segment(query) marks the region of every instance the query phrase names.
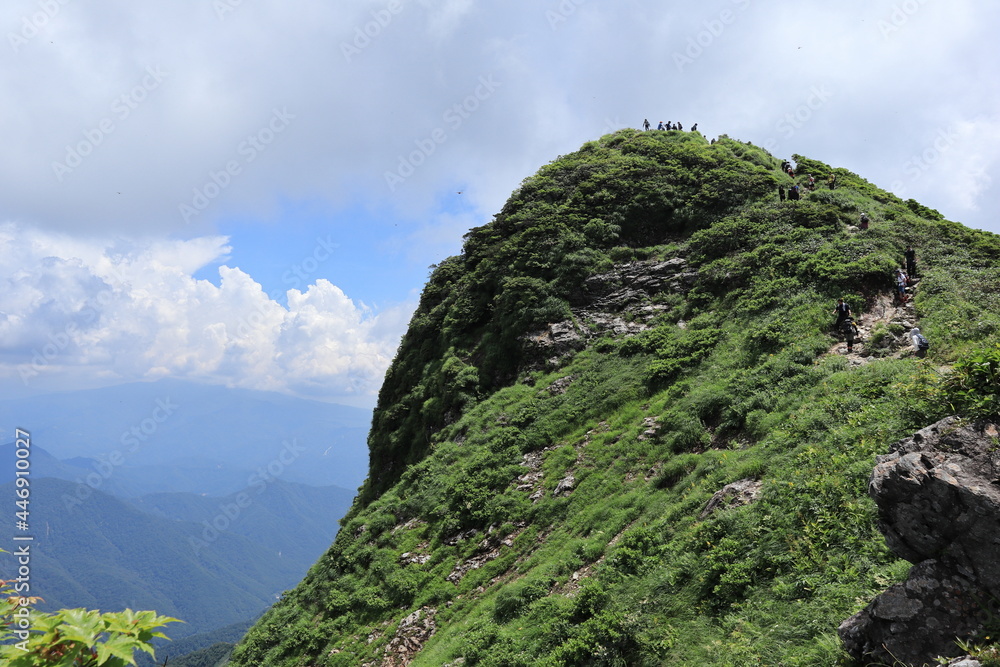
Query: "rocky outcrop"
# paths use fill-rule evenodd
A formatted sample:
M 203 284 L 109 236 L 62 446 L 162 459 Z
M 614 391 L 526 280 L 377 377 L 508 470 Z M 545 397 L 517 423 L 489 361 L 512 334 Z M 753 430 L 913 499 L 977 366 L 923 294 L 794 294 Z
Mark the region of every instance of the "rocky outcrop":
M 705 519 L 719 509 L 739 507 L 754 502 L 758 497 L 763 484 L 758 480 L 751 478 L 746 478 L 726 485 L 714 494 L 700 514 L 698 519 Z
M 617 265 L 611 271 L 591 276 L 584 281 L 580 293 L 574 299 L 572 310 L 574 319 L 554 323 L 521 337 L 529 357 L 528 368 L 556 367 L 565 359 L 585 348 L 590 340 L 607 335 L 618 337 L 634 335 L 650 328 L 655 317 L 669 308 L 654 299 L 666 293 L 687 294 L 700 275 L 688 269 L 687 261 L 680 256 L 664 261 L 638 261 Z
M 652 296 L 666 292 L 685 293 L 695 284 L 699 274 L 688 269 L 686 260 L 681 257 L 675 257 L 665 261 L 639 261 L 618 265 L 608 272 L 591 276 L 584 281 L 584 300 L 583 309 L 601 312 L 617 312 L 642 309 Z
M 842 623 L 838 631 L 847 650 L 858 661 L 914 665 L 938 664 L 936 656 L 953 656 L 960 652 L 955 639 L 969 639 L 987 623 L 996 624 L 1000 597 L 1000 429 L 995 421 L 965 423 L 951 416 L 895 444 L 889 454 L 879 457 L 869 483 L 869 491 L 878 506 L 879 526 L 891 551 L 915 564 L 905 582 L 892 586 L 856 615 Z

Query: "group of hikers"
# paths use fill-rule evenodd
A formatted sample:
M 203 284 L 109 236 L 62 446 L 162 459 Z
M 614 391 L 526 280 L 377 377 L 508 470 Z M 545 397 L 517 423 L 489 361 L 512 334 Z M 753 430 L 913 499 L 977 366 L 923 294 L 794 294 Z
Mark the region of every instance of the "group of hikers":
M 672 130 L 683 131 L 683 127 L 680 122 L 674 123 L 670 121 L 665 122 L 660 121 L 656 129 L 659 130 Z M 651 125 L 647 118 L 643 120 L 643 128 L 646 132 L 650 130 Z M 696 123 L 692 126 L 690 131 L 697 131 L 698 124 Z
M 834 329 L 843 335 L 847 346 L 847 352 L 851 353 L 855 344 L 860 338 L 858 327 L 852 315 L 851 307 L 843 298 L 839 298 L 834 311 L 837 317 Z M 908 303 L 909 297 L 905 289 L 915 283 L 916 267 L 916 252 L 909 244 L 904 253 L 905 269 L 901 267 L 895 270 L 894 279 L 899 299 L 902 304 Z M 909 333 L 915 354 L 919 357 L 924 357 L 929 347 L 929 342 L 918 327 L 913 327 Z
M 801 197 L 801 191 L 799 183 L 795 182 L 788 188 L 787 195 L 787 199 L 791 201 L 798 201 Z M 794 180 L 796 179 L 795 169 L 789 161 L 785 160 L 780 163 L 781 172 L 786 174 Z M 806 174 L 807 182 L 804 187 L 811 191 L 815 190 L 817 182 L 815 178 L 812 174 Z M 828 186 L 832 190 L 836 188 L 837 182 L 836 174 L 831 173 L 827 179 Z M 786 191 L 784 185 L 778 185 L 778 193 L 780 201 L 786 201 Z

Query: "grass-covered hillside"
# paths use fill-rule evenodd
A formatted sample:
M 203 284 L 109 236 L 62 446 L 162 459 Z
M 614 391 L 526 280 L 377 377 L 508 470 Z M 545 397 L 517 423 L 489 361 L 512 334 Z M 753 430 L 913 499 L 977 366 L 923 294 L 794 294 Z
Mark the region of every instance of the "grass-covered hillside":
M 847 171 L 796 155 L 797 181 L 819 183 L 799 201 L 779 201 L 777 188 L 794 182 L 764 149 L 724 138 L 711 144 L 696 133 L 619 131 L 559 158 L 523 183 L 492 222 L 468 233 L 463 253 L 436 266 L 383 387 L 370 435 L 370 475 L 327 555 L 243 638 L 231 665 L 363 665 L 827 665 L 843 663 L 836 626 L 909 569 L 887 552 L 865 489 L 874 458 L 896 440 L 953 411 L 968 414 L 996 411 L 1000 328 L 1000 237 L 965 228 L 914 202 L 901 200 Z M 861 317 L 866 338 L 849 357 L 832 332 L 834 303 L 842 295 Z M 908 243 L 916 249 L 919 281 L 911 304 L 894 304 L 891 279 Z M 917 323 L 933 344 L 925 360 L 914 357 L 902 334 Z M 873 221 L 866 232 L 852 229 L 864 211 Z M 738 481 L 726 497 L 712 495 Z

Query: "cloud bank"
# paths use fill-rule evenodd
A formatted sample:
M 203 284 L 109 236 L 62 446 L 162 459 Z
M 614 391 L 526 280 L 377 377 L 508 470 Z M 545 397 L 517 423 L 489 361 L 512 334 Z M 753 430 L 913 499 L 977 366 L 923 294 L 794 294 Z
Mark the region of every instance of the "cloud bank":
M 221 265 L 218 284 L 192 277 L 201 267 L 223 258 L 229 250 L 226 237 L 201 237 L 183 241 L 156 240 L 141 242 L 106 239 L 82 240 L 8 223 L 0 226 L 0 252 L 10 260 L 0 278 L 0 375 L 7 385 L 28 391 L 70 387 L 95 380 L 105 384 L 173 377 L 364 405 L 371 404 L 415 304 L 401 304 L 378 312 L 354 300 L 323 278 L 303 289 L 287 290 L 285 307 L 242 270 Z

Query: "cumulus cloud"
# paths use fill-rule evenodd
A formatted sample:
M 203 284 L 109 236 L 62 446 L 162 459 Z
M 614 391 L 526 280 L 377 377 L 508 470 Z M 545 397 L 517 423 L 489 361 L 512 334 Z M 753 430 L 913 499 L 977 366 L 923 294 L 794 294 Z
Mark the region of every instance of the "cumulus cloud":
M 44 350 L 56 351 L 30 385 L 46 389 L 172 375 L 321 396 L 372 394 L 411 307 L 371 309 L 363 304 L 391 293 L 380 282 L 401 276 L 377 265 L 417 265 L 398 294 L 419 288 L 422 268 L 459 249 L 464 231 L 487 222 L 521 181 L 554 158 L 619 127 L 669 120 L 770 147 L 779 158 L 797 153 L 843 167 L 974 227 L 1000 231 L 993 212 L 1000 205 L 998 120 L 1000 90 L 993 85 L 1000 6 L 971 0 L 801 3 L 795 9 L 751 0 L 660 1 L 522 0 L 483 4 L 467 0 L 253 0 L 179 0 L 163 3 L 9 0 L 0 11 L 0 117 L 5 132 L 0 171 L 0 222 L 0 241 L 5 247 L 0 304 L 0 362 L 13 379 L 2 392 L 24 388 L 16 369 Z M 334 237 L 351 257 L 355 273 L 324 283 L 333 261 L 294 285 L 266 272 L 299 263 L 303 250 L 288 242 L 258 253 L 253 230 L 280 226 L 293 238 Z M 228 244 L 219 229 L 240 242 L 233 257 L 267 257 L 246 271 L 226 262 Z M 267 289 L 279 283 L 297 290 L 278 300 Z M 954 130 L 956 138 L 943 150 L 937 132 Z M 203 281 L 207 268 L 222 264 L 217 280 Z M 353 278 L 349 297 L 334 286 Z M 358 223 L 357 211 L 378 211 Z
M 0 227 L 0 252 L 11 259 L 0 279 L 0 374 L 11 384 L 18 380 L 25 389 L 65 386 L 83 372 L 106 383 L 172 377 L 304 395 L 314 398 L 370 404 L 397 346 L 413 304 L 403 304 L 378 312 L 351 299 L 340 289 L 323 278 L 303 290 L 288 290 L 286 307 L 273 300 L 252 277 L 237 268 L 219 267 L 219 285 L 192 277 L 200 269 L 224 257 L 229 250 L 226 237 L 207 237 L 181 241 L 78 240 L 8 223 Z

